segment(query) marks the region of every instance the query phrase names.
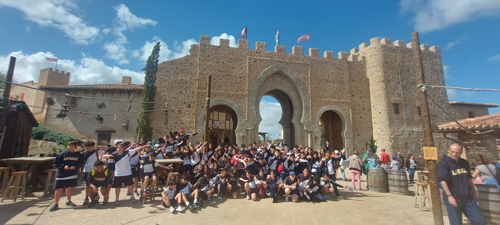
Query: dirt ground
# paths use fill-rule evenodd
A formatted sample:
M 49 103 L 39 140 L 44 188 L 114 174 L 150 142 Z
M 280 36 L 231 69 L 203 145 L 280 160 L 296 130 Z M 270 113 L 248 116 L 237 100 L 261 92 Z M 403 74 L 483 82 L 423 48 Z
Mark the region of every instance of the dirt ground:
M 35 197 L 31 197 L 15 202 L 9 199 L 0 204 L 0 224 L 144 224 L 237 224 L 301 224 L 324 224 L 328 223 L 345 224 L 362 224 L 381 225 L 400 224 L 424 225 L 433 224 L 432 213 L 414 208 L 414 186 L 410 184 L 410 196 L 404 196 L 394 195 L 389 193 L 361 192 L 350 192 L 344 189 L 340 189 L 340 193 L 346 200 L 331 200 L 321 203 L 297 202 L 284 202 L 284 198 L 279 198 L 277 204 L 272 204 L 269 198 L 260 199 L 256 202 L 248 200 L 241 195 L 236 199 L 229 199 L 225 197 L 221 200 L 216 199 L 216 203 L 212 206 L 206 206 L 206 201 L 201 209 L 173 214 L 162 206 L 160 201 L 161 197 L 157 197 L 155 201 L 149 202 L 143 205 L 139 202 L 134 204 L 130 202 L 123 188 L 120 197 L 121 201 L 118 207 L 114 205 L 114 189 L 110 196 L 110 203 L 104 206 L 100 205 L 90 209 L 82 205 L 84 197 L 84 187 L 80 181 L 80 185 L 74 190 L 73 202 L 78 206 L 74 208 L 64 207 L 66 198 L 62 197 L 60 203 L 60 210 L 53 212 L 48 212 L 53 200 L 52 196 L 48 197 L 40 197 L 42 192 L 35 192 Z M 350 182 L 338 181 L 343 185 L 351 185 Z M 362 187 L 367 186 L 363 177 Z M 448 224 L 448 218 L 444 217 L 445 224 Z

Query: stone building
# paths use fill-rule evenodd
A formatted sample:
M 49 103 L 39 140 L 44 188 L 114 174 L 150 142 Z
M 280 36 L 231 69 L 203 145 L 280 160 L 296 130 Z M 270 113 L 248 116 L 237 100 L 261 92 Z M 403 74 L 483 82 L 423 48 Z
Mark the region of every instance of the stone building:
M 264 95 L 272 96 L 280 102 L 283 111 L 280 123 L 283 128 L 282 137 L 284 144 L 310 146 L 316 150 L 329 141 L 332 149 L 342 149 L 366 151 L 367 144 L 373 136 L 379 148 L 385 148 L 391 155 L 397 152 L 414 153 L 420 158 L 423 138 L 419 91 L 416 84 L 414 57 L 411 45 L 398 40 L 372 38 L 369 43 L 363 43 L 347 52 L 339 52 L 336 59 L 333 51 L 325 51 L 321 57 L 317 48 L 308 48 L 308 55 L 304 55 L 302 46 L 294 46 L 291 53 L 287 53 L 286 46 L 275 46 L 275 51 L 267 51 L 265 42 L 256 42 L 255 49 L 250 49 L 248 40 L 239 40 L 238 47 L 229 47 L 229 40 L 221 39 L 219 45 L 210 45 L 210 36 L 200 36 L 200 43 L 191 46 L 189 55 L 159 64 L 156 83 L 158 91 L 152 125 L 159 135 L 167 134 L 169 126 L 176 130 L 183 127 L 187 133 L 198 131 L 203 133 L 206 110 L 210 110 L 209 125 L 210 133 L 209 141 L 214 144 L 224 143 L 245 144 L 258 140 L 260 117 L 260 100 Z M 122 84 L 84 85 L 69 85 L 69 73 L 47 69 L 41 71 L 39 82 L 31 84 L 44 90 L 60 93 L 55 95 L 37 91 L 23 96 L 27 102 L 33 100 L 33 106 L 42 105 L 42 110 L 34 116 L 44 125 L 76 135 L 84 139 L 101 140 L 123 139 L 134 140 L 137 135 L 135 131 L 137 115 L 141 111 L 142 85 L 130 85 L 130 78 L 124 77 Z M 496 104 L 449 102 L 445 89 L 429 88 L 429 94 L 440 106 L 460 119 L 488 114 L 488 107 L 498 107 Z M 440 47 L 421 45 L 426 84 L 445 85 Z M 450 121 L 435 104 L 429 102 L 432 126 L 437 131 L 437 125 Z M 451 141 L 436 132 L 434 138 L 440 152 L 444 152 Z M 212 78 L 211 105 L 206 107 L 207 78 L 210 74 Z M 71 108 L 65 119 L 55 117 L 66 101 Z M 102 100 L 106 105 L 105 109 L 96 109 L 97 97 L 120 100 L 119 102 Z M 103 124 L 97 122 L 94 114 L 82 114 L 81 112 L 102 112 Z M 56 104 L 45 106 L 45 99 L 50 96 L 54 97 Z M 21 87 L 13 87 L 13 93 L 29 92 Z M 203 140 L 203 135 L 195 135 L 189 142 L 194 142 Z M 65 93 L 79 97 L 65 97 Z M 53 79 L 64 83 L 52 83 Z
M 258 140 L 258 128 L 261 121 L 259 104 L 263 95 L 275 97 L 282 105 L 283 113 L 280 123 L 283 128 L 283 141 L 290 145 L 299 144 L 317 149 L 325 145 L 325 141 L 329 141 L 333 149 L 345 148 L 365 151 L 367 142 L 373 137 L 379 147 L 385 147 L 391 155 L 397 152 L 414 153 L 420 156 L 423 143 L 422 123 L 413 52 L 410 43 L 405 45 L 404 41 L 372 38 L 369 43 L 363 43 L 349 52 L 339 52 L 336 59 L 333 51 L 325 51 L 321 57 L 317 48 L 310 48 L 307 55 L 303 55 L 303 47 L 293 46 L 291 55 L 286 52 L 286 46 L 275 46 L 275 52 L 266 51 L 266 43 L 256 42 L 255 49 L 250 49 L 248 40 L 239 40 L 237 48 L 229 47 L 229 41 L 221 39 L 219 45 L 210 45 L 210 36 L 200 36 L 200 43 L 192 46 L 188 56 L 160 63 L 157 77 L 157 85 L 160 98 L 168 103 L 169 114 L 167 119 L 159 113 L 155 114 L 155 120 L 168 120 L 167 125 L 176 128 L 183 127 L 187 130 L 203 132 L 205 112 L 208 108 L 212 112 L 223 112 L 231 116 L 234 126 L 233 134 L 238 144 L 252 142 Z M 440 48 L 436 46 L 421 45 L 426 84 L 445 85 Z M 453 104 L 449 103 L 445 89 L 431 89 L 428 94 L 441 106 L 448 111 L 453 111 Z M 430 103 L 430 112 L 433 126 L 450 121 L 434 104 Z M 440 152 L 445 152 L 449 141 L 437 133 L 434 138 Z M 207 78 L 212 75 L 211 107 L 204 106 L 207 93 Z M 217 141 L 211 129 L 210 139 L 214 144 L 225 142 L 221 137 Z M 201 141 L 203 137 L 199 135 L 194 137 L 192 141 Z M 155 127 L 157 131 L 166 132 L 163 127 Z M 472 107 L 480 112 L 485 106 Z

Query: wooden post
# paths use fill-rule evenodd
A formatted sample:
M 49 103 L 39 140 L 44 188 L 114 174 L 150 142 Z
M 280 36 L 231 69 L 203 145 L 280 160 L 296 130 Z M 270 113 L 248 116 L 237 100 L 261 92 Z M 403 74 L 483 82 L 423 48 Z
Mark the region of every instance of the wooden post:
M 436 168 L 437 164 L 435 160 L 427 160 L 427 166 L 429 179 L 429 183 L 431 195 L 433 217 L 435 225 L 444 225 L 443 218 L 438 184 L 437 177 L 437 170 Z M 424 147 L 435 147 L 432 134 L 431 124 L 427 97 L 425 92 L 419 90 L 419 94 L 421 99 L 421 110 L 423 126 L 424 142 Z M 420 85 L 425 85 L 425 80 L 422 59 L 418 32 L 412 32 L 412 46 L 414 54 L 415 66 L 416 66 L 417 84 Z
M 211 89 L 211 75 L 209 75 L 207 79 L 207 90 L 206 107 L 205 105 L 206 110 L 205 121 L 205 125 L 204 140 L 207 142 L 209 142 L 209 126 L 210 108 Z
M 11 56 L 5 84 L 2 102 L 3 107 L 1 108 L 0 109 L 0 132 L 3 132 L 5 127 L 8 107 L 11 88 L 11 83 L 13 79 L 14 70 L 15 68 L 16 58 Z M 2 147 L 1 144 L 3 143 L 0 143 L 0 152 L 2 151 Z M 2 134 L 2 139 L 5 134 L 3 133 Z

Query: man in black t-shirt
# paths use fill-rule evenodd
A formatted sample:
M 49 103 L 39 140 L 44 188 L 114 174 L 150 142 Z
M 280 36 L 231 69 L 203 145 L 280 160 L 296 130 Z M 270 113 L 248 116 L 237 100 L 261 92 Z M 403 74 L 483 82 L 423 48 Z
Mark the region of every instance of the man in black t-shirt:
M 462 148 L 463 147 L 456 143 L 451 145 L 448 150 L 450 156 L 443 155 L 443 159 L 439 163 L 437 167 L 438 179 L 444 192 L 443 199 L 447 209 L 450 224 L 462 224 L 462 213 L 466 214 L 473 224 L 482 225 L 486 225 L 486 222 L 479 208 L 478 203 L 480 200 L 475 190 L 470 171 L 470 166 L 468 162 L 460 157 L 462 153 Z

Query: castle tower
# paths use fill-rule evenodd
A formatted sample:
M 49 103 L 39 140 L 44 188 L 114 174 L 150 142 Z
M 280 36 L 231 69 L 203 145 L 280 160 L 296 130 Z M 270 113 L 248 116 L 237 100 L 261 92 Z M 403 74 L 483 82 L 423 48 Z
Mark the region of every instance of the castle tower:
M 68 72 L 56 70 L 54 72 L 53 68 L 48 68 L 40 71 L 39 79 L 36 86 L 38 88 L 42 86 L 68 86 L 70 78 L 70 73 Z M 42 110 L 45 106 L 45 100 L 50 94 L 42 91 L 36 91 L 34 105 L 36 108 L 34 107 L 31 109 L 34 114 L 42 113 Z

